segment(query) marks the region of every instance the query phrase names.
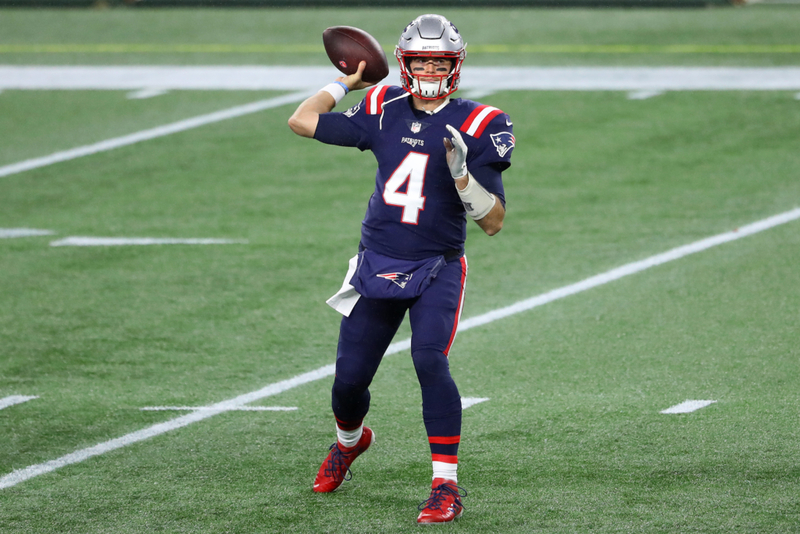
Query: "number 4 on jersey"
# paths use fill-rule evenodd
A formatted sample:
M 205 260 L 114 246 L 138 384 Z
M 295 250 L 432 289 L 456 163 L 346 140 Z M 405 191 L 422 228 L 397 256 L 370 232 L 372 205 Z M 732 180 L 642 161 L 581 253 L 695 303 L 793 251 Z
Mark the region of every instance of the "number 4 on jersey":
M 403 207 L 401 222 L 409 224 L 418 224 L 419 212 L 424 210 L 425 198 L 423 194 L 424 181 L 429 155 L 414 152 L 410 152 L 387 181 L 384 188 L 383 199 L 387 205 Z M 400 191 L 406 183 L 405 192 Z

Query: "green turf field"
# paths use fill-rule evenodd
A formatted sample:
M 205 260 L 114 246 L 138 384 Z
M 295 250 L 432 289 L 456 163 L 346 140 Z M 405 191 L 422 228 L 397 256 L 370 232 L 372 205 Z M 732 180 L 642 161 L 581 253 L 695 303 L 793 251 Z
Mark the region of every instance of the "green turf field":
M 419 390 L 407 350 L 387 357 L 376 377 L 368 423 L 377 433 L 377 444 L 354 464 L 354 479 L 333 494 L 315 495 L 310 484 L 334 437 L 329 374 L 270 395 L 263 389 L 333 364 L 339 316 L 323 303 L 340 286 L 373 184 L 372 156 L 299 139 L 286 126 L 292 104 L 120 148 L 0 177 L 0 229 L 47 229 L 52 235 L 0 238 L 0 398 L 37 397 L 0 408 L 0 533 L 201 532 L 415 533 L 416 506 L 429 494 L 430 457 L 422 423 Z M 460 333 L 450 363 L 462 396 L 490 399 L 465 409 L 458 480 L 468 491 L 465 516 L 446 528 L 469 533 L 682 532 L 796 532 L 800 530 L 798 407 L 800 403 L 800 220 L 795 220 Z M 508 210 L 503 232 L 490 239 L 472 224 L 468 241 L 470 275 L 464 320 L 800 207 L 800 101 L 794 91 L 687 91 L 633 100 L 616 91 L 506 91 L 481 98 L 513 117 L 517 146 L 505 182 Z M 368 28 L 388 46 L 416 11 L 259 10 L 69 11 L 2 10 L 0 14 L 0 65 L 326 65 L 318 34 L 328 25 L 347 24 Z M 465 65 L 800 66 L 800 8 L 767 6 L 740 9 L 447 11 L 474 48 Z M 0 167 L 278 95 L 268 91 L 176 91 L 131 101 L 124 91 L 6 91 L 0 93 Z M 87 247 L 49 246 L 68 236 L 232 239 L 238 244 Z M 688 399 L 717 401 L 690 414 L 659 413 Z M 140 441 L 138 432 L 181 420 L 187 424 Z M 214 407 L 220 412 L 142 411 L 146 407 Z M 241 406 L 297 408 L 290 411 L 240 411 Z M 253 402 L 216 405 L 256 391 Z M 43 473 L 14 479 L 44 465 Z

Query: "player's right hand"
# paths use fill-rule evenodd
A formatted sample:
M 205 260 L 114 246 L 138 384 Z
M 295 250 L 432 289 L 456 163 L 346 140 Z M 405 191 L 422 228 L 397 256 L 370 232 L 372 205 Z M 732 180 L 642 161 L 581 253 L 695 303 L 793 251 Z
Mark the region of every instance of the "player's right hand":
M 345 84 L 351 90 L 360 90 L 375 85 L 374 83 L 369 83 L 362 80 L 362 76 L 367 64 L 364 60 L 359 63 L 358 71 L 353 74 L 346 76 L 337 78 L 336 81 L 339 81 Z

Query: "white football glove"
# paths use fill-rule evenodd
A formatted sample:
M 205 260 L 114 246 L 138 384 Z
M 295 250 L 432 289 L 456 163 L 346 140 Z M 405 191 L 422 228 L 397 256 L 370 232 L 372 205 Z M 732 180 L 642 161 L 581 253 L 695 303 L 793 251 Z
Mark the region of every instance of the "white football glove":
M 450 125 L 445 125 L 452 136 L 452 138 L 445 137 L 443 141 L 446 149 L 446 159 L 453 179 L 460 179 L 468 174 L 466 162 L 468 149 L 459 132 L 455 128 Z

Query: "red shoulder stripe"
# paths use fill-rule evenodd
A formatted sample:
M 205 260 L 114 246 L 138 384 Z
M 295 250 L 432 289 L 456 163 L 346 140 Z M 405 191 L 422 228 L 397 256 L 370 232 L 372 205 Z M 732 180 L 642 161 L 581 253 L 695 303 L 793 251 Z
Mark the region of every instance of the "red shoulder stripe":
M 468 117 L 461 126 L 460 130 L 476 138 L 480 137 L 486 127 L 492 119 L 503 112 L 499 109 L 492 106 L 485 105 L 481 105 L 474 110 Z
M 381 113 L 385 95 L 389 86 L 384 85 L 382 86 L 377 86 L 369 90 L 366 96 L 366 113 L 369 115 L 377 115 Z

